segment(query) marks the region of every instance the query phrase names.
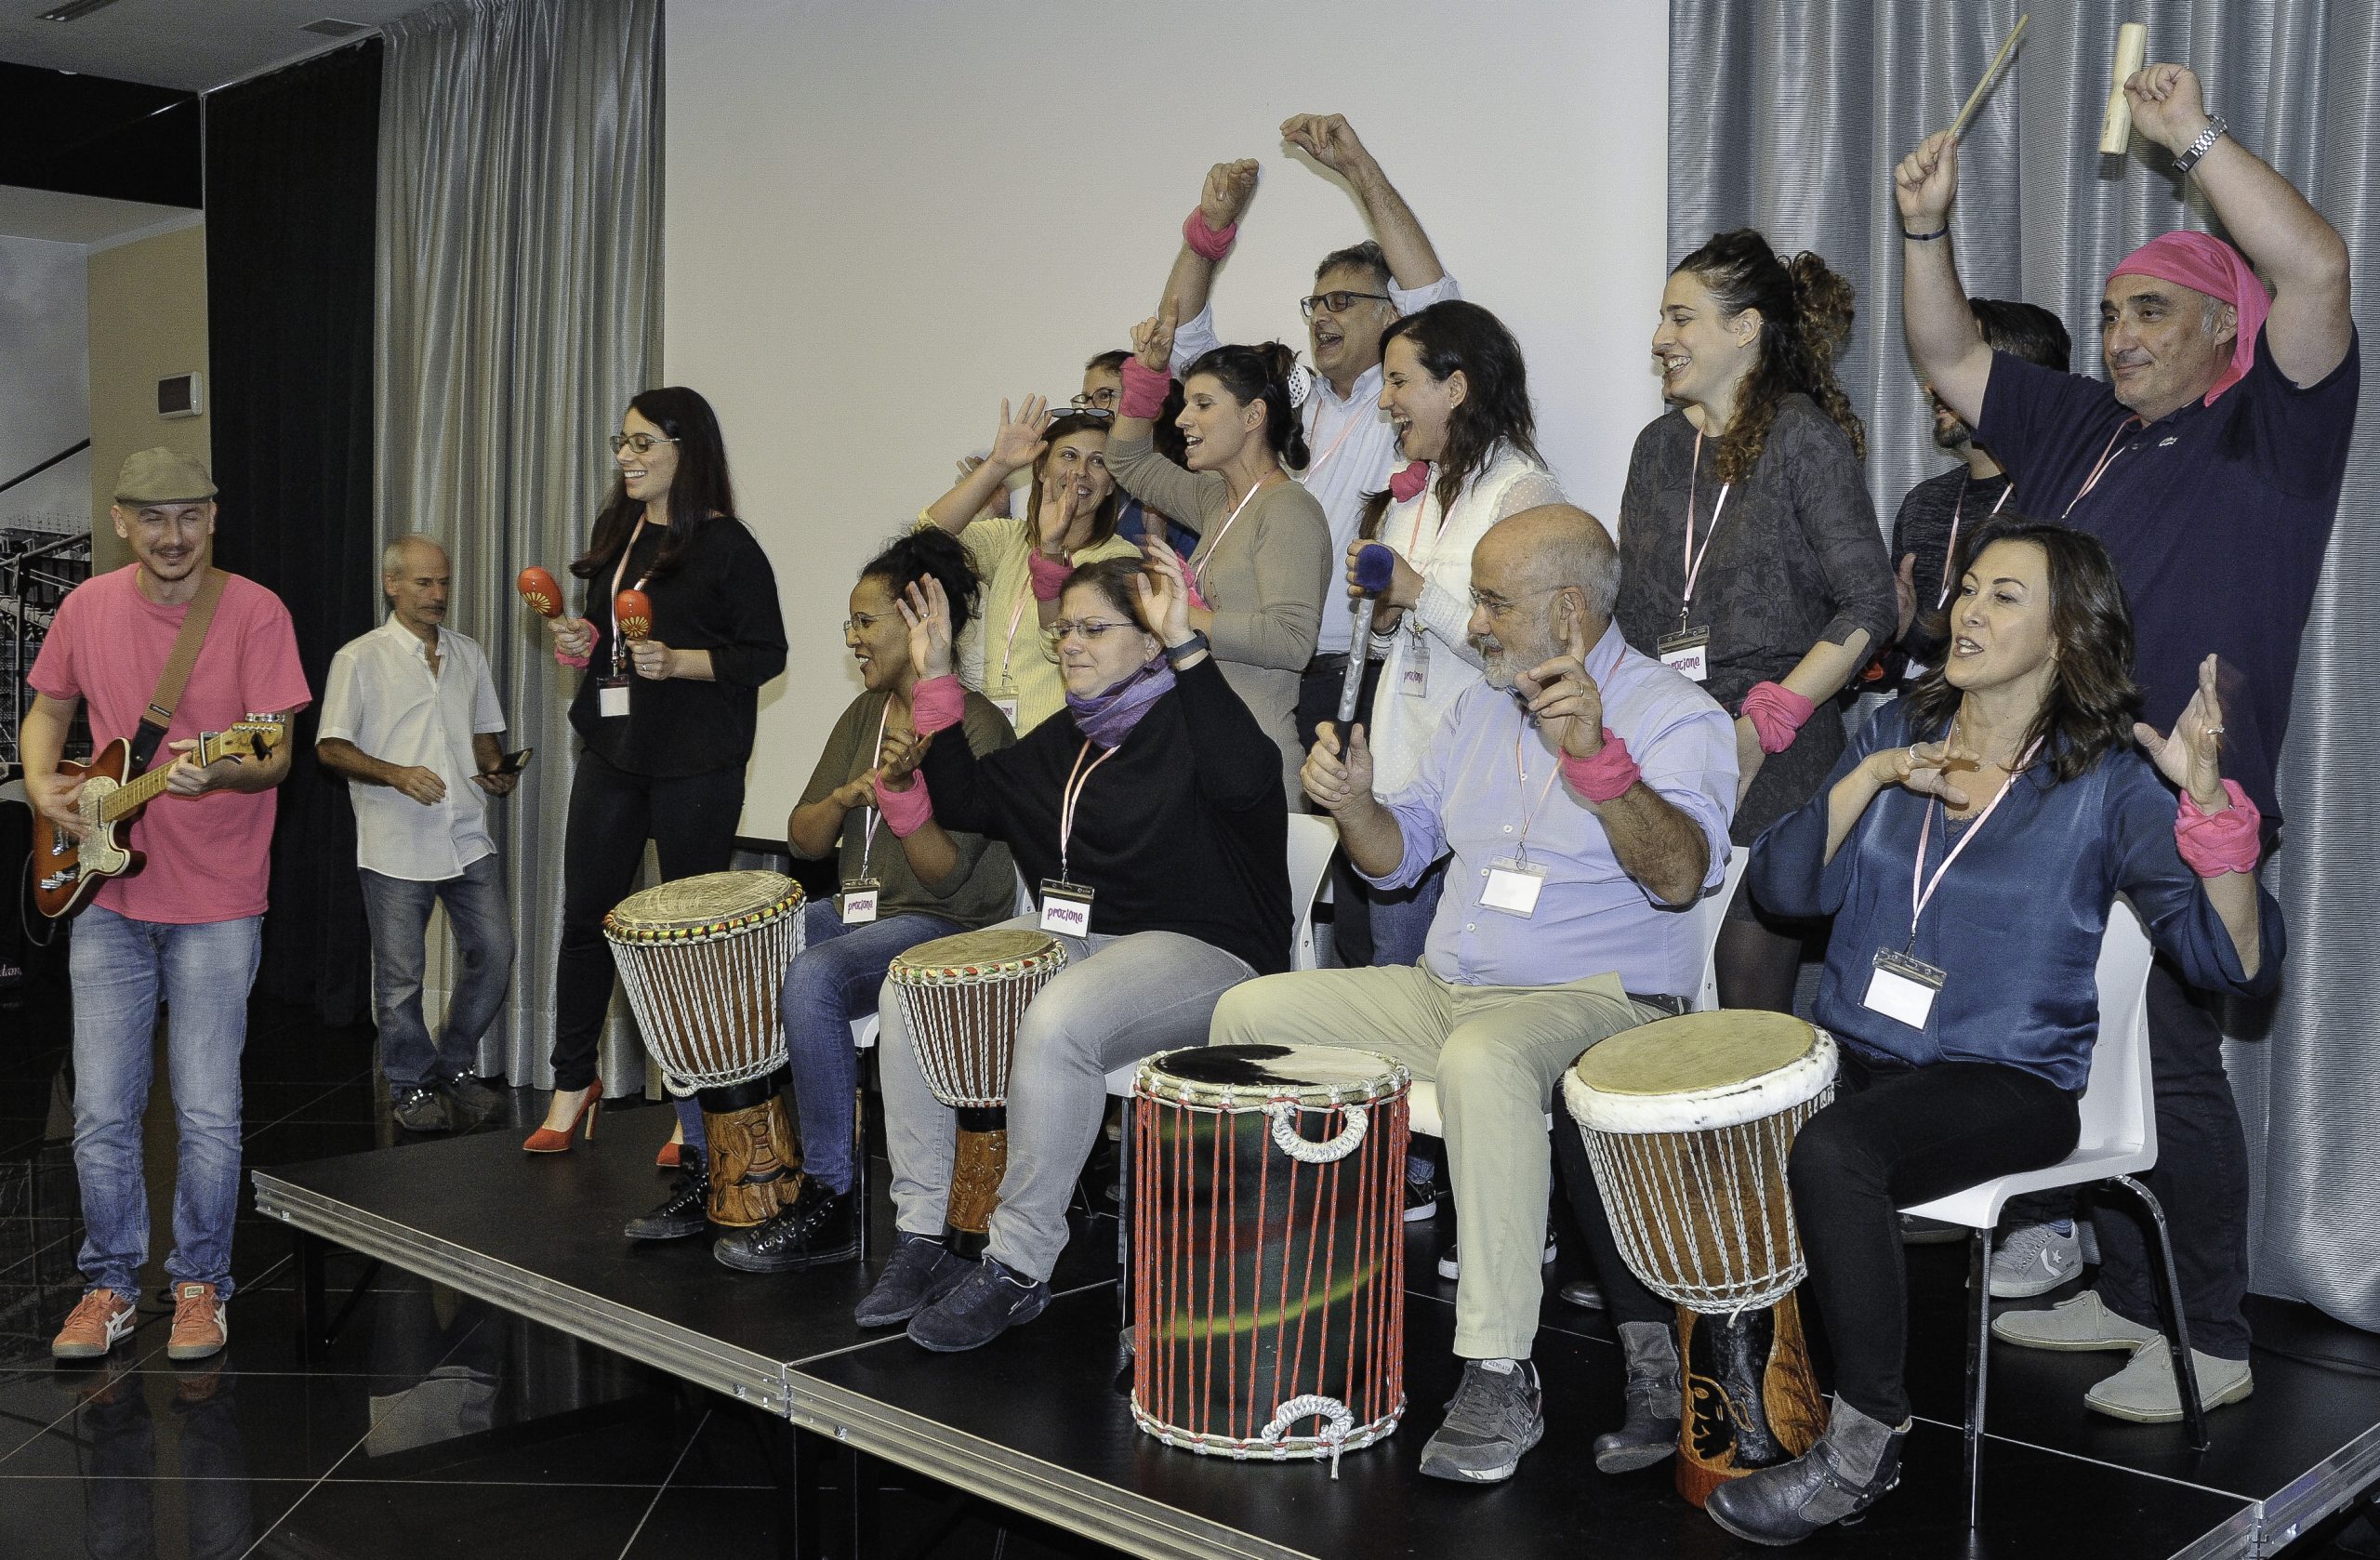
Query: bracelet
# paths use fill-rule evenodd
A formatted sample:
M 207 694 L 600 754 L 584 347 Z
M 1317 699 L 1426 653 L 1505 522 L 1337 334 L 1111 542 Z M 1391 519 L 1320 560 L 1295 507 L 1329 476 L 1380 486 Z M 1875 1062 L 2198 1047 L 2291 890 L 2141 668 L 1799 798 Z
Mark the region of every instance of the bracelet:
M 1905 239 L 1913 242 L 1930 242 L 1941 239 L 1948 235 L 1950 230 L 1946 226 L 1932 232 L 1921 233 L 1912 233 L 1904 229 L 1901 233 Z
M 1050 602 L 1057 600 L 1072 572 L 1071 563 L 1050 559 L 1037 549 L 1029 556 L 1028 564 L 1032 594 L 1038 602 Z
M 923 773 L 913 773 L 908 789 L 897 791 L 887 789 L 879 774 L 874 784 L 877 805 L 885 824 L 898 839 L 906 839 L 932 818 L 932 804 Z
M 1118 407 L 1119 415 L 1128 418 L 1153 421 L 1161 412 L 1172 380 L 1170 374 L 1150 368 L 1136 357 L 1126 358 L 1121 371 L 1122 384 Z
M 1773 681 L 1757 683 L 1743 699 L 1739 713 L 1753 724 L 1763 754 L 1773 755 L 1791 747 L 1799 730 L 1815 712 L 1815 703 Z
M 2250 873 L 2255 869 L 2261 856 L 2260 813 L 2237 782 L 2226 778 L 2221 784 L 2232 805 L 2221 813 L 2203 813 L 2187 790 L 2182 791 L 2175 826 L 2176 849 L 2184 861 L 2198 877 L 2212 878 L 2233 872 Z
M 920 680 L 912 694 L 912 724 L 918 734 L 923 735 L 961 724 L 964 715 L 964 693 L 956 674 L 945 674 L 941 677 Z
M 2176 174 L 2188 174 L 2205 156 L 2216 140 L 2228 132 L 2228 124 L 2222 117 L 2211 115 L 2207 126 L 2186 150 L 2175 160 L 2174 170 Z
M 1602 747 L 1594 756 L 1583 759 L 1564 753 L 1560 767 L 1566 782 L 1591 803 L 1599 805 L 1615 800 L 1637 783 L 1642 773 L 1627 750 L 1624 741 L 1606 727 L 1602 729 Z
M 575 669 L 584 670 L 590 663 L 590 657 L 585 654 L 574 655 L 567 654 L 557 645 L 553 652 L 554 657 L 558 664 Z
M 1194 206 L 1183 226 L 1183 235 L 1186 245 L 1209 261 L 1220 261 L 1229 254 L 1236 240 L 1237 226 L 1236 222 L 1217 231 L 1208 224 L 1201 207 Z

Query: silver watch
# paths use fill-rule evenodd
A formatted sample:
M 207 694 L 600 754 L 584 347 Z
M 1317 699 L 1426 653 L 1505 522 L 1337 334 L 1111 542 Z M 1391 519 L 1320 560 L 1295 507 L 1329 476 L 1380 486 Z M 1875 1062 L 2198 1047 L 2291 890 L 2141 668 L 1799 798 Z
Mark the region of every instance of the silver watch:
M 2202 160 L 2217 139 L 2228 132 L 2228 124 L 2222 117 L 2211 115 L 2208 125 L 2184 152 L 2175 160 L 2174 165 L 2175 173 L 2187 174 Z

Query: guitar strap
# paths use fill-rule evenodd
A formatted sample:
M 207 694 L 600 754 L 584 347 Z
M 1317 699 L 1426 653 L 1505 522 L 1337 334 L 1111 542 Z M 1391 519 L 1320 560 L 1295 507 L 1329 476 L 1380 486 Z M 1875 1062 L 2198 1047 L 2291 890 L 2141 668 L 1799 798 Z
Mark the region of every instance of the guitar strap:
M 223 571 L 208 566 L 155 687 L 152 698 L 138 724 L 130 745 L 129 775 L 147 772 L 166 733 L 205 641 L 229 577 Z

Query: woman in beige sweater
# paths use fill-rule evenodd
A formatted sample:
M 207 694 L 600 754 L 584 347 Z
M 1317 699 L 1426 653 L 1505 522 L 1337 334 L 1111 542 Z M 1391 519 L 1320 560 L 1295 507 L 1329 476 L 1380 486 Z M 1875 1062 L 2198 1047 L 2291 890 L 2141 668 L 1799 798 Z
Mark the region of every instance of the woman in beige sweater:
M 1206 638 L 1227 681 L 1282 751 L 1285 795 L 1299 798 L 1297 773 L 1302 760 L 1293 720 L 1301 672 L 1313 657 L 1332 564 L 1329 527 L 1318 501 L 1283 468 L 1302 469 L 1308 456 L 1287 380 L 1295 356 L 1281 344 L 1219 347 L 1190 364 L 1183 377 L 1184 407 L 1176 423 L 1185 436 L 1185 465 L 1177 465 L 1151 448 L 1152 423 L 1167 390 L 1172 323 L 1152 319 L 1134 330 L 1135 357 L 1126 363 L 1122 404 L 1106 450 L 1108 469 L 1128 493 L 1201 534 L 1190 561 L 1193 628 Z

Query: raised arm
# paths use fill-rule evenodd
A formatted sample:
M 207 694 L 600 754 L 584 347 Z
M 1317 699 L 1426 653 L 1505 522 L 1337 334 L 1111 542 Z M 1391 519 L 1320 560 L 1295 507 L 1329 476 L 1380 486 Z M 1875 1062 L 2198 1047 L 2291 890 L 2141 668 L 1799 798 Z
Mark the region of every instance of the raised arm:
M 1201 649 L 1180 654 L 1193 641 L 1187 587 L 1181 561 L 1168 547 L 1147 549 L 1148 563 L 1134 582 L 1139 616 L 1164 646 L 1177 671 L 1176 693 L 1192 742 L 1196 781 L 1202 795 L 1218 806 L 1235 811 L 1281 799 L 1278 749 L 1223 676 L 1211 654 Z
M 1156 452 L 1151 442 L 1155 415 L 1161 404 L 1174 337 L 1175 318 L 1170 302 L 1156 316 L 1142 322 L 1132 331 L 1134 357 L 1125 364 L 1123 391 L 1104 455 L 1110 474 L 1128 493 L 1191 529 L 1204 531 L 1202 488 L 1210 483 L 1220 485 L 1223 479 L 1213 474 L 1195 475 Z
M 1399 288 L 1410 292 L 1436 284 L 1446 272 L 1416 216 L 1342 113 L 1293 115 L 1281 126 L 1282 137 L 1321 165 L 1346 178 Z
M 1048 447 L 1039 431 L 1047 424 L 1047 397 L 1026 396 L 1017 416 L 1011 417 L 1011 403 L 1005 397 L 1001 402 L 998 426 L 988 456 L 965 473 L 957 484 L 927 507 L 925 516 L 950 535 L 957 535 L 1000 493 L 1015 471 L 1030 467 Z
M 1982 339 L 1954 263 L 1948 224 L 1957 188 L 1957 142 L 1945 131 L 1927 138 L 1897 166 L 1893 180 L 1903 236 L 1904 325 L 1913 365 L 1940 398 L 1972 426 L 1979 423 L 1991 364 L 1991 351 Z
M 2203 192 L 2212 213 L 2255 267 L 2273 283 L 2275 296 L 2265 331 L 2275 364 L 2294 384 L 2310 386 L 2326 377 L 2346 358 L 2353 329 L 2349 307 L 2349 255 L 2342 237 L 2284 177 L 2228 136 L 2220 136 L 2188 174 Z M 2134 73 L 2124 85 L 2135 125 L 2146 137 L 2178 156 L 2210 126 L 2198 76 L 2186 66 L 2162 62 Z
M 1253 158 L 1217 164 L 1208 172 L 1197 210 L 1209 234 L 1219 238 L 1240 221 L 1258 184 L 1259 170 Z M 1222 258 L 1201 252 L 1185 238 L 1169 275 L 1159 311 L 1170 308 L 1175 321 L 1195 321 L 1206 311 L 1213 277 Z
M 2201 664 L 2199 687 L 2169 735 L 2136 722 L 2134 735 L 2168 780 L 2175 784 L 2201 815 L 2212 819 L 2230 811 L 2234 803 L 2222 779 L 2219 758 L 2222 709 L 2217 685 L 2218 657 L 2209 654 Z M 2242 974 L 2252 982 L 2258 975 L 2266 941 L 2252 852 L 2246 869 L 2218 871 L 2209 876 L 2200 867 L 2199 884 L 2224 928 Z

